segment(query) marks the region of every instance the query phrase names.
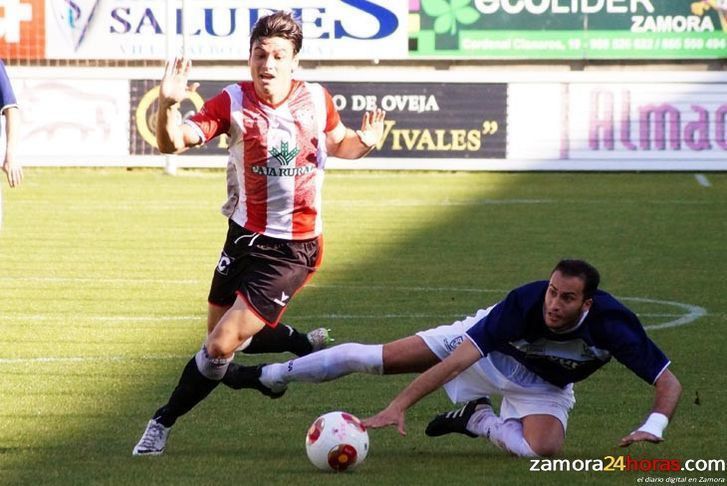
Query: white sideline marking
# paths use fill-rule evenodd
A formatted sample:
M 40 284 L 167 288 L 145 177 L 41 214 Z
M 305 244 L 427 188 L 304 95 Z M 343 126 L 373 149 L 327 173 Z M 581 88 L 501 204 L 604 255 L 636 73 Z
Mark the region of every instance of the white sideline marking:
M 139 357 L 129 356 L 89 356 L 18 358 L 0 358 L 0 364 L 62 363 L 67 362 L 124 362 L 143 361 L 176 360 L 186 359 L 190 355 L 144 355 Z M 676 319 L 660 324 L 645 325 L 644 329 L 653 330 L 682 326 L 692 322 L 707 314 L 707 310 L 699 306 L 670 301 L 636 297 L 620 297 L 619 299 L 625 301 L 641 302 L 672 306 L 685 310 L 687 314 L 661 313 L 644 313 L 639 315 L 643 317 L 676 317 Z M 425 314 L 398 314 L 364 315 L 327 314 L 329 315 L 319 315 L 297 316 L 302 319 L 374 319 L 447 317 L 443 315 Z M 102 320 L 123 321 L 127 320 L 146 321 L 202 320 L 202 316 L 164 316 L 160 317 L 130 316 L 104 316 L 98 318 Z M 49 320 L 53 316 L 26 314 L 23 318 Z M 17 319 L 19 315 L 13 316 L 2 315 L 0 320 L 8 320 Z M 411 290 L 413 288 L 403 287 L 403 289 Z M 469 292 L 472 289 L 461 289 Z M 433 290 L 423 288 L 421 290 Z M 451 291 L 457 289 L 445 289 Z
M 707 177 L 703 174 L 699 173 L 701 174 L 695 174 L 694 176 L 697 181 L 701 186 L 706 187 L 711 187 L 711 183 Z

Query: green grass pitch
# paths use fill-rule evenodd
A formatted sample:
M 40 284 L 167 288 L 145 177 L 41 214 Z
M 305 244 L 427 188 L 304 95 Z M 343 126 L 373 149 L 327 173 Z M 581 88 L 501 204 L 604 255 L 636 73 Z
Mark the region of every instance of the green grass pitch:
M 351 474 L 335 475 L 316 472 L 305 457 L 304 438 L 308 425 L 322 412 L 341 408 L 365 418 L 382 408 L 412 377 L 352 376 L 322 385 L 295 384 L 283 399 L 272 401 L 252 391 L 237 392 L 220 388 L 174 427 L 165 456 L 136 458 L 130 453 L 152 411 L 167 398 L 183 366 L 204 339 L 207 288 L 224 239 L 226 222 L 217 210 L 226 195 L 222 171 L 183 171 L 175 178 L 150 170 L 28 169 L 23 187 L 3 190 L 5 218 L 0 236 L 0 484 L 126 485 L 275 484 L 637 484 L 638 478 L 724 477 L 727 473 L 531 472 L 529 460 L 510 458 L 487 442 L 459 437 L 427 438 L 422 431 L 433 414 L 452 406 L 440 391 L 416 405 L 407 416 L 408 436 L 401 438 L 393 429 L 371 431 L 371 450 L 365 465 Z M 523 282 L 545 278 L 560 257 L 584 257 L 602 270 L 603 288 L 627 300 L 674 363 L 672 368 L 684 386 L 683 400 L 662 444 L 617 448 L 618 439 L 640 424 L 651 404 L 652 389 L 615 361 L 576 388 L 577 403 L 570 420 L 563 458 L 594 459 L 627 454 L 640 459 L 726 459 L 727 406 L 725 351 L 727 344 L 727 174 L 708 174 L 711 187 L 699 185 L 692 174 L 329 172 L 324 193 L 325 257 L 321 270 L 291 304 L 284 320 L 304 329 L 330 326 L 339 342 L 381 343 L 460 318 L 501 299 L 507 291 Z M 284 359 L 288 356 L 237 356 L 247 363 Z

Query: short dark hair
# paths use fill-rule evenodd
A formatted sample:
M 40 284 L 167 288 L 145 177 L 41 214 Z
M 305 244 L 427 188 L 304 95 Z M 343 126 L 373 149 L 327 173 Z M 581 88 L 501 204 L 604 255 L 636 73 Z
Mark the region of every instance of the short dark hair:
M 593 297 L 600 283 L 600 274 L 596 268 L 583 260 L 573 259 L 562 259 L 555 267 L 551 273 L 551 275 L 558 270 L 562 275 L 572 277 L 580 277 L 584 282 L 584 298 L 589 299 Z
M 289 40 L 293 44 L 294 54 L 298 54 L 302 46 L 303 35 L 301 27 L 294 17 L 292 13 L 283 11 L 278 11 L 274 13 L 260 18 L 255 25 L 250 34 L 250 52 L 252 52 L 253 44 L 261 39 L 277 37 Z

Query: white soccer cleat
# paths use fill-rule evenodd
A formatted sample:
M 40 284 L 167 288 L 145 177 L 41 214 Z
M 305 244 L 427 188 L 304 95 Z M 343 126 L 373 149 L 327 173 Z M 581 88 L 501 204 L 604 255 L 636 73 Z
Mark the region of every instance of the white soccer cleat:
M 306 336 L 312 347 L 313 352 L 321 350 L 327 347 L 335 341 L 330 335 L 330 329 L 324 328 L 319 328 L 309 331 Z
M 148 423 L 145 431 L 141 438 L 133 450 L 132 455 L 136 456 L 147 455 L 161 455 L 165 450 L 166 443 L 171 427 L 166 427 L 152 418 Z

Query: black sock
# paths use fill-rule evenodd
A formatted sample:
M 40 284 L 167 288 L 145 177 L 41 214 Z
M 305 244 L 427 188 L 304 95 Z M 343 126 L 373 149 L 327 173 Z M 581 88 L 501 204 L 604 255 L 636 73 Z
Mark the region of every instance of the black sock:
M 156 411 L 153 417 L 156 421 L 167 427 L 171 427 L 179 417 L 185 414 L 206 397 L 219 383 L 219 381 L 209 379 L 201 374 L 197 367 L 195 357 L 192 358 L 185 367 L 179 380 L 178 384 L 172 393 L 167 403 Z
M 291 326 L 280 323 L 274 328 L 267 325 L 252 337 L 250 344 L 242 352 L 246 354 L 276 353 L 286 351 L 291 352 L 299 356 L 310 354 L 313 350 L 306 334 L 300 332 Z

